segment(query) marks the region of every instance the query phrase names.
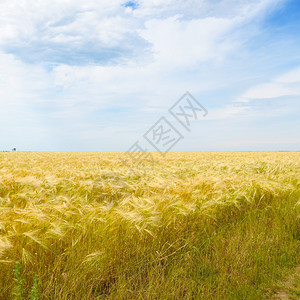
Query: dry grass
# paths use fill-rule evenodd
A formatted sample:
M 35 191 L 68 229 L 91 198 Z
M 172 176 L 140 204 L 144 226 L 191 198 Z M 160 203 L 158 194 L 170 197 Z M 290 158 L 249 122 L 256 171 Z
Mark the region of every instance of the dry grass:
M 119 163 L 119 153 L 0 153 L 0 299 L 11 299 L 14 285 L 13 276 L 14 262 L 19 261 L 23 268 L 24 286 L 29 292 L 34 274 L 38 274 L 41 299 L 264 299 L 267 290 L 285 274 L 300 263 L 300 230 L 299 221 L 300 199 L 300 153 L 221 153 L 169 153 L 165 159 L 155 154 L 157 162 L 153 165 L 147 162 L 147 173 L 140 176 L 129 173 L 127 168 Z M 112 172 L 120 174 L 122 179 L 115 176 Z

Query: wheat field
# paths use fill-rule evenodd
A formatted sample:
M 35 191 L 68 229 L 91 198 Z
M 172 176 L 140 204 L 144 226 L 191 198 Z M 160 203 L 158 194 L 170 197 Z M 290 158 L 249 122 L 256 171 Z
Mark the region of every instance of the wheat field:
M 142 161 L 143 171 L 133 172 L 119 160 L 127 153 L 0 153 L 0 299 L 213 299 L 268 299 L 275 293 L 276 283 L 300 264 L 300 152 L 180 152 L 168 153 L 165 157 L 153 152 L 154 162 Z M 300 294 L 296 287 L 290 294 L 296 299 Z

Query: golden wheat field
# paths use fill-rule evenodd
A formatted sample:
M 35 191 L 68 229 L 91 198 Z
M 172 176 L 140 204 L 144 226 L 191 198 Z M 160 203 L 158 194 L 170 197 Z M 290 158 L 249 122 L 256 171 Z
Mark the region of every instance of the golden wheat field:
M 0 299 L 213 299 L 271 299 L 276 291 L 276 283 L 300 265 L 300 152 L 205 152 L 169 153 L 164 157 L 154 152 L 155 162 L 143 161 L 146 172 L 130 172 L 128 167 L 120 162 L 120 157 L 126 157 L 125 153 L 0 153 Z M 290 290 L 290 295 L 296 299 L 299 295 L 299 281 Z

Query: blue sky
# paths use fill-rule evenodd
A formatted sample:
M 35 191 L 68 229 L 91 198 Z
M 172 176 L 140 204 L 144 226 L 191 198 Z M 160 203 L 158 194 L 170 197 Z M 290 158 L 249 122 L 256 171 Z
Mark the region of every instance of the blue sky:
M 172 150 L 179 151 L 300 150 L 300 0 L 141 0 L 137 1 L 89 0 L 32 1 L 2 0 L 0 7 L 0 151 L 15 147 L 19 150 L 31 151 L 127 151 L 138 139 L 148 150 L 155 150 L 142 137 L 160 117 L 165 116 L 184 137 Z M 188 90 L 208 111 L 208 115 L 192 123 L 190 132 L 186 132 L 167 111 Z

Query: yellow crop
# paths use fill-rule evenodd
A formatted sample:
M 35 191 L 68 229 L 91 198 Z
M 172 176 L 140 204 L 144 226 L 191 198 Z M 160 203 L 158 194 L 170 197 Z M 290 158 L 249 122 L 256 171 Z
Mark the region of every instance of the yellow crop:
M 19 261 L 23 268 L 24 288 L 30 289 L 34 275 L 38 274 L 41 299 L 260 299 L 285 272 L 300 264 L 300 229 L 299 224 L 300 176 L 300 152 L 209 152 L 168 153 L 165 158 L 154 152 L 155 163 L 142 162 L 143 169 L 132 171 L 120 161 L 119 157 L 126 158 L 127 153 L 0 153 L 0 299 L 12 299 L 14 262 Z

